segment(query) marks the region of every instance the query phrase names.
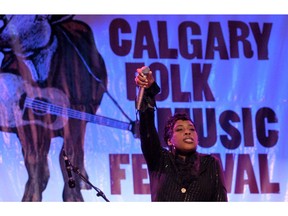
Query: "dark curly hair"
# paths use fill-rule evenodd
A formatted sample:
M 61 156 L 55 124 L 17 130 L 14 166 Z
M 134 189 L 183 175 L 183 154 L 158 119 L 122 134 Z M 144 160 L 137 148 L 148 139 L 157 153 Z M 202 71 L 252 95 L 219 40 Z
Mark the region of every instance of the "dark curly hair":
M 168 143 L 168 140 L 172 137 L 174 125 L 175 125 L 176 121 L 181 120 L 187 120 L 191 121 L 194 126 L 195 126 L 194 122 L 193 121 L 189 116 L 187 113 L 175 113 L 173 117 L 172 115 L 168 120 L 165 126 L 164 131 L 164 139 L 165 143 Z

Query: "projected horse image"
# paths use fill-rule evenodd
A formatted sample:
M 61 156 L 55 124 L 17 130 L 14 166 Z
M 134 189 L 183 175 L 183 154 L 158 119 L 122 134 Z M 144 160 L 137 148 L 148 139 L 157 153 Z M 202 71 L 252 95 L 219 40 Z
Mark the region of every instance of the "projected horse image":
M 73 16 L 47 15 L 5 15 L 1 17 L 0 40 L 0 49 L 4 56 L 1 65 L 0 81 L 2 90 L 0 94 L 1 130 L 7 132 L 15 133 L 19 139 L 21 145 L 28 176 L 22 201 L 42 201 L 42 194 L 46 187 L 50 176 L 47 158 L 52 137 L 63 137 L 63 147 L 72 164 L 78 168 L 81 174 L 88 179 L 88 175 L 84 166 L 84 139 L 87 121 L 99 123 L 110 126 L 118 122 L 109 121 L 94 115 L 100 105 L 107 86 L 107 73 L 105 63 L 96 47 L 92 31 L 86 23 L 76 20 Z M 91 187 L 79 178 L 75 178 L 75 185 L 69 187 L 69 178 L 61 150 L 59 154 L 60 165 L 64 180 L 63 201 L 84 201 L 80 189 L 91 189 Z M 123 125 L 115 125 L 115 127 L 123 127 Z

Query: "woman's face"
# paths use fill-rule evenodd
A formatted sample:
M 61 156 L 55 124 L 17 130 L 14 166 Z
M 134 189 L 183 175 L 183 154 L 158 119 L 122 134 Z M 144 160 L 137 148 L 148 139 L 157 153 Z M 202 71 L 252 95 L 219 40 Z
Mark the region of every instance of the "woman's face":
M 198 135 L 194 126 L 192 122 L 188 120 L 177 120 L 173 128 L 173 132 L 172 136 L 168 141 L 168 145 L 174 147 L 181 152 L 186 153 L 196 150 L 198 143 Z

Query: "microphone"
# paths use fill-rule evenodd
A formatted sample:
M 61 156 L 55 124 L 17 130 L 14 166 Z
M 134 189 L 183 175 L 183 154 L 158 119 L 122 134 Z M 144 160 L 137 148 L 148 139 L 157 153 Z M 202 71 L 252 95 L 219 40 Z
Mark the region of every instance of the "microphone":
M 74 188 L 75 186 L 75 181 L 72 176 L 72 171 L 71 173 L 72 168 L 71 164 L 64 150 L 64 148 L 62 151 L 64 160 L 65 162 L 66 169 L 68 176 L 68 184 L 70 188 Z
M 138 110 L 140 110 L 141 105 L 144 93 L 145 88 L 144 87 L 140 87 L 138 94 L 136 106 L 137 111 Z M 149 67 L 145 66 L 144 66 L 141 68 L 141 72 L 145 75 L 147 75 L 149 73 L 150 69 Z

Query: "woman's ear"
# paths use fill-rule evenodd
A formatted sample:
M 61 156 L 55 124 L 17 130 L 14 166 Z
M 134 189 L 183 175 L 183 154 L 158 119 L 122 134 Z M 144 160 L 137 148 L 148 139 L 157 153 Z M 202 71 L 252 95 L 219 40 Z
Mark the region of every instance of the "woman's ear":
M 170 139 L 168 139 L 167 142 L 168 146 L 172 146 L 173 145 Z

